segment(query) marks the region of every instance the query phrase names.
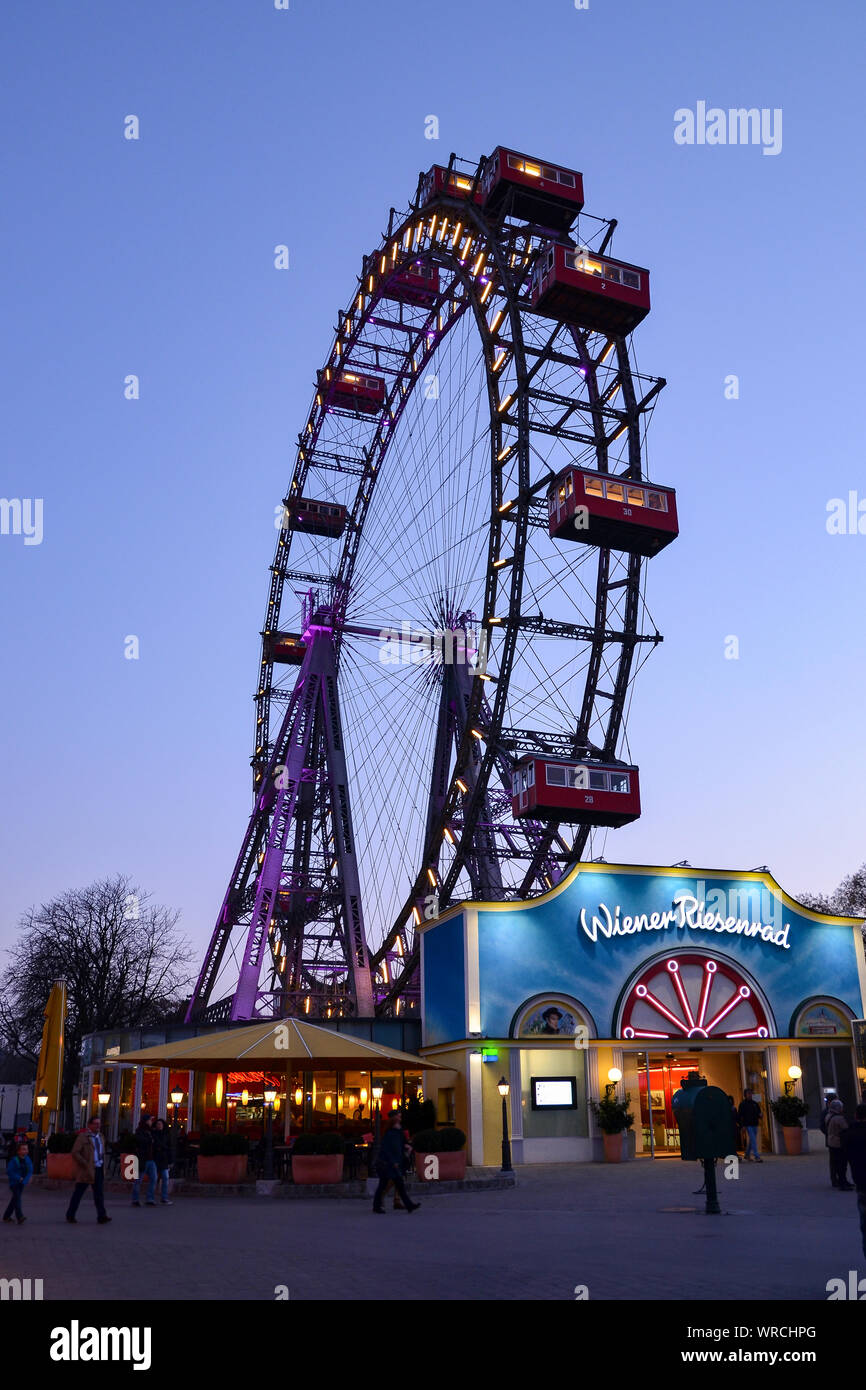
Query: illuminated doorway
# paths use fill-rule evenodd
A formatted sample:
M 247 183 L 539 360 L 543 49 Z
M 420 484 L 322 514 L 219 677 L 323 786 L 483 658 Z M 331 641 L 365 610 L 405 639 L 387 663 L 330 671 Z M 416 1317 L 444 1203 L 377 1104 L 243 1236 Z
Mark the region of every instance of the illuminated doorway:
M 636 1064 L 640 1115 L 635 1114 L 635 1124 L 640 1126 L 642 1154 L 660 1157 L 680 1156 L 679 1132 L 673 1110 L 673 1097 L 688 1072 L 696 1071 L 707 1080 L 708 1085 L 716 1086 L 734 1097 L 735 1105 L 741 1100 L 741 1052 L 705 1052 L 684 1050 L 664 1053 L 636 1053 Z

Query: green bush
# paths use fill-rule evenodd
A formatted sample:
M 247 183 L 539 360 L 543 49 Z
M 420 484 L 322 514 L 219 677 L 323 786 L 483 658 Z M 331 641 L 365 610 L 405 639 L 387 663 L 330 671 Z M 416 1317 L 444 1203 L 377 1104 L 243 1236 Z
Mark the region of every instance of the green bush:
M 249 1152 L 249 1140 L 241 1134 L 210 1133 L 202 1136 L 200 1147 L 200 1157 L 218 1156 L 245 1155 Z
M 623 1101 L 609 1096 L 599 1102 L 591 1101 L 592 1107 L 602 1133 L 614 1135 L 630 1129 L 634 1122 L 634 1116 L 628 1109 L 631 1095 L 627 1093 Z
M 321 1156 L 343 1154 L 345 1150 L 346 1142 L 342 1135 L 334 1131 L 325 1131 L 317 1134 L 307 1133 L 298 1134 L 292 1147 L 292 1155 L 309 1156 Z
M 808 1107 L 797 1095 L 783 1095 L 770 1102 L 771 1109 L 778 1123 L 784 1127 L 801 1127 L 801 1120 L 808 1112 Z
M 430 1129 L 420 1131 L 413 1136 L 412 1141 L 413 1148 L 419 1152 L 426 1153 L 457 1152 L 463 1149 L 466 1142 L 466 1134 L 455 1126 L 448 1126 L 438 1130 Z
M 48 1137 L 46 1146 L 49 1153 L 62 1154 L 71 1153 L 76 1136 L 72 1131 L 67 1133 L 54 1133 Z

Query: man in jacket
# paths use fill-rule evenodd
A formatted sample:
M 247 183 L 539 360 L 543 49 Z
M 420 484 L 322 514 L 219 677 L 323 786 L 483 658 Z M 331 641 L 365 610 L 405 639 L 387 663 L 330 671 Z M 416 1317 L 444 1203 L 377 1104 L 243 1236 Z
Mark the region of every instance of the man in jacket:
M 76 1136 L 71 1153 L 78 1175 L 66 1215 L 66 1221 L 76 1224 L 76 1213 L 86 1188 L 92 1186 L 99 1225 L 111 1222 L 104 1205 L 104 1160 L 105 1150 L 103 1138 L 100 1132 L 101 1124 L 99 1116 L 92 1116 L 85 1129 Z
M 846 1174 L 847 1164 L 846 1152 L 843 1146 L 843 1137 L 848 1128 L 842 1101 L 835 1099 L 830 1103 L 826 1134 L 829 1158 L 831 1185 L 840 1190 L 852 1190 L 852 1184 L 848 1183 Z
M 745 1130 L 747 1135 L 744 1157 L 744 1161 L 751 1161 L 762 1162 L 758 1149 L 757 1132 L 761 1117 L 761 1106 L 754 1100 L 751 1089 L 745 1089 L 743 1100 L 737 1110 L 737 1118 L 741 1127 Z
M 866 1256 L 866 1105 L 861 1104 L 856 1107 L 854 1122 L 844 1131 L 842 1141 L 844 1154 L 850 1166 L 851 1172 L 857 1192 L 857 1201 L 864 1256 Z
M 26 1142 L 18 1145 L 17 1152 L 7 1161 L 7 1173 L 11 1195 L 3 1217 L 4 1222 L 11 1222 L 14 1214 L 18 1224 L 22 1224 L 26 1219 L 23 1214 L 22 1205 L 23 1192 L 33 1173 L 33 1165 L 29 1155 L 29 1148 Z
M 391 1111 L 389 1128 L 382 1137 L 376 1167 L 376 1171 L 379 1181 L 373 1202 L 373 1211 L 377 1214 L 385 1214 L 382 1203 L 389 1181 L 393 1182 L 396 1191 L 406 1210 L 410 1213 L 417 1209 L 421 1204 L 412 1202 L 405 1187 L 402 1174 L 402 1168 L 406 1147 L 406 1143 L 402 1125 L 402 1116 L 399 1110 Z

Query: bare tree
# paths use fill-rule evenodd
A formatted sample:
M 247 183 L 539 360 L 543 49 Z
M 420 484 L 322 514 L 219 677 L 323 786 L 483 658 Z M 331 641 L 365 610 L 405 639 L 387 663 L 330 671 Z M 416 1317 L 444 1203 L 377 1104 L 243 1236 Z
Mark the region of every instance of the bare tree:
M 11 1054 L 34 1059 L 38 1056 L 45 1006 L 53 981 L 62 978 L 67 981 L 67 1015 L 62 1107 L 71 1116 L 72 1091 L 79 1079 L 81 1045 L 84 1035 L 106 1028 L 155 1025 L 174 1016 L 192 981 L 186 968 L 193 956 L 187 941 L 176 934 L 179 913 L 157 905 L 126 876 L 117 875 L 68 892 L 24 914 L 19 924 L 21 937 L 8 953 L 12 960 L 0 977 L 0 1044 Z
M 818 911 L 834 915 L 866 918 L 866 862 L 852 874 L 846 876 L 832 894 L 802 894 L 800 900 L 806 905 Z M 864 928 L 864 938 L 866 938 L 866 928 Z

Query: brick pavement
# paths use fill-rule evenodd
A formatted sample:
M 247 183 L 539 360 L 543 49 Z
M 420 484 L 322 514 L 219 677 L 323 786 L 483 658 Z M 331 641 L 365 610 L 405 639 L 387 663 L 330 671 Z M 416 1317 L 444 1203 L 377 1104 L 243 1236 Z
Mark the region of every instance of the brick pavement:
M 866 1275 L 853 1194 L 830 1189 L 823 1154 L 792 1159 L 768 1157 L 763 1165 L 742 1165 L 737 1182 L 720 1182 L 723 1216 L 664 1212 L 660 1208 L 703 1204 L 692 1192 L 700 1184 L 700 1167 L 673 1160 L 639 1161 L 624 1165 L 541 1165 L 520 1169 L 515 1189 L 445 1194 L 424 1190 L 422 1211 L 375 1217 L 362 1201 L 297 1200 L 289 1202 L 260 1198 L 179 1198 L 172 1207 L 136 1210 L 118 1197 L 108 1198 L 112 1224 L 98 1227 L 89 1195 L 82 1204 L 75 1229 L 63 1220 L 66 1193 L 45 1191 L 26 1195 L 27 1224 L 0 1227 L 0 1276 L 43 1278 L 45 1299 L 274 1299 L 276 1285 L 287 1285 L 291 1299 L 569 1300 L 576 1284 L 588 1285 L 590 1299 L 824 1300 L 826 1281 L 855 1269 Z

